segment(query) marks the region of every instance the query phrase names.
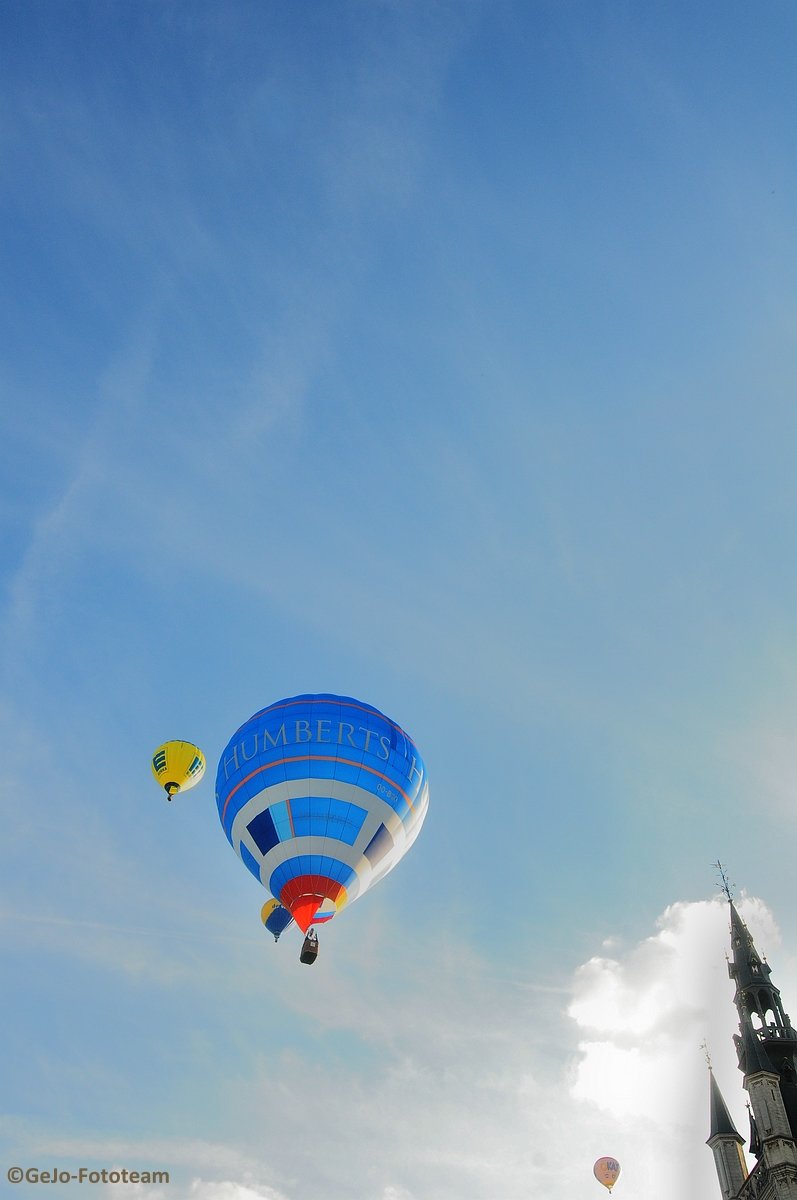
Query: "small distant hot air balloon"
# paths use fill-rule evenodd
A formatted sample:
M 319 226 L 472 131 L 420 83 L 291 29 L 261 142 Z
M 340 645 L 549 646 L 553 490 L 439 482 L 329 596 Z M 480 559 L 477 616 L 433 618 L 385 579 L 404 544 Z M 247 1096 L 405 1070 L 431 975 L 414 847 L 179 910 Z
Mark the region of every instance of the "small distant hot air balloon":
M 621 1168 L 619 1162 L 615 1159 L 611 1157 L 601 1157 L 594 1163 L 593 1172 L 597 1180 L 611 1192 L 612 1187 L 616 1182 L 619 1176 Z
M 398 725 L 374 707 L 350 697 L 318 694 L 292 697 L 273 704 L 252 716 L 233 736 L 220 757 L 216 782 L 216 798 L 220 820 L 228 840 L 247 868 L 291 916 L 306 936 L 301 961 L 311 963 L 317 954 L 317 938 L 310 928 L 328 921 L 390 871 L 412 845 L 427 814 L 429 791 L 425 765 L 414 743 Z
M 281 905 L 278 900 L 273 899 L 266 902 L 261 909 L 261 918 L 265 927 L 274 937 L 275 942 L 279 940 L 279 936 L 294 922 L 290 912 Z
M 152 760 L 152 771 L 155 778 L 167 793 L 167 799 L 171 800 L 176 793 L 190 789 L 198 783 L 204 774 L 206 766 L 205 756 L 199 748 L 190 742 L 176 740 L 164 743 L 155 751 Z

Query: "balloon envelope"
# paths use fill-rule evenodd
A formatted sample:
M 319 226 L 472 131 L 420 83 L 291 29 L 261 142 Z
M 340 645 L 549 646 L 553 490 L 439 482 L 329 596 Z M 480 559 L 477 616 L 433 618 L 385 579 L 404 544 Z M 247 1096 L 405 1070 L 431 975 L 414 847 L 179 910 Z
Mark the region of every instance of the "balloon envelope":
M 611 1191 L 612 1187 L 616 1182 L 621 1170 L 619 1162 L 615 1159 L 611 1157 L 602 1157 L 597 1160 L 594 1165 L 593 1170 L 595 1176 L 601 1184 Z
M 187 790 L 196 785 L 203 776 L 206 768 L 206 761 L 203 752 L 193 743 L 178 740 L 165 742 L 154 752 L 152 760 L 152 772 L 157 781 L 166 791 L 168 796 Z
M 310 925 L 326 922 L 389 872 L 411 846 L 425 818 L 429 797 L 426 768 L 414 743 L 398 725 L 372 706 L 349 697 L 317 693 L 283 699 L 255 714 L 235 733 L 220 757 L 216 783 L 217 810 L 226 836 L 246 866 L 292 916 L 305 934 Z

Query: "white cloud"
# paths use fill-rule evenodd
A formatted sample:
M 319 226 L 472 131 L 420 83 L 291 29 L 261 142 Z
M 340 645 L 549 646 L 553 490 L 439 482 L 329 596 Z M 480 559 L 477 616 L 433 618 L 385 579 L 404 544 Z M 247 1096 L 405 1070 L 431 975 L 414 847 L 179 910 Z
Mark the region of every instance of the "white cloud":
M 251 1186 L 228 1181 L 218 1182 L 209 1182 L 198 1179 L 191 1183 L 189 1191 L 190 1200 L 285 1200 L 284 1194 L 271 1188 L 260 1185 Z

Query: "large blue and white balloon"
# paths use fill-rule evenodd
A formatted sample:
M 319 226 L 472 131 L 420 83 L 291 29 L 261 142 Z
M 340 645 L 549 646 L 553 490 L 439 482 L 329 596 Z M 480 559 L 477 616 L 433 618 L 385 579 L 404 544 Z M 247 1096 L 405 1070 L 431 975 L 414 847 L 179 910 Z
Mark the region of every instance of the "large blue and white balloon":
M 216 782 L 216 797 L 221 824 L 234 850 L 263 886 L 287 909 L 305 933 L 310 925 L 326 922 L 390 871 L 413 844 L 427 812 L 429 796 L 426 767 L 412 739 L 399 726 L 374 707 L 349 697 L 321 694 L 283 699 L 255 714 L 235 733 L 220 757 Z

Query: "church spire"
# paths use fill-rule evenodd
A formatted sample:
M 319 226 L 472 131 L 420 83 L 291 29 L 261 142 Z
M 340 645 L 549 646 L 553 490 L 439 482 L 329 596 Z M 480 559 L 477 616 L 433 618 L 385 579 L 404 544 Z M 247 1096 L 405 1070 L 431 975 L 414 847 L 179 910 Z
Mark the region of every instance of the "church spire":
M 724 1200 L 732 1200 L 740 1193 L 747 1175 L 747 1169 L 742 1150 L 743 1139 L 736 1129 L 709 1063 L 711 1131 L 706 1143 L 712 1150 Z
M 709 1066 L 710 1086 L 711 1131 L 709 1140 L 716 1136 L 730 1136 L 742 1144 L 744 1139 L 739 1135 L 715 1078 L 713 1067 Z

